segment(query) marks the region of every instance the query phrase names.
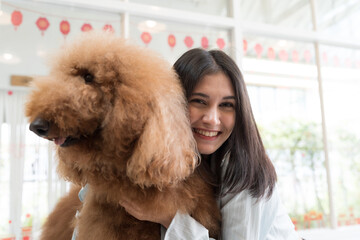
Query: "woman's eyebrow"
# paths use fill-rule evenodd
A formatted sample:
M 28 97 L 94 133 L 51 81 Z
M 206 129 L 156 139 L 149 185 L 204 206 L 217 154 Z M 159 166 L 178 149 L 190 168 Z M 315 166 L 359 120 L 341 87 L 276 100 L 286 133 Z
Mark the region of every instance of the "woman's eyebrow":
M 205 98 L 209 98 L 209 96 L 203 93 L 192 93 L 191 96 L 195 96 L 193 95 L 200 96 Z
M 203 93 L 192 93 L 191 96 L 195 96 L 193 95 L 198 96 L 205 98 L 209 98 L 209 96 Z M 235 100 L 235 96 L 227 96 L 222 98 L 225 100 L 229 100 L 227 99 Z
M 235 100 L 235 96 L 227 96 L 222 99 L 231 99 Z

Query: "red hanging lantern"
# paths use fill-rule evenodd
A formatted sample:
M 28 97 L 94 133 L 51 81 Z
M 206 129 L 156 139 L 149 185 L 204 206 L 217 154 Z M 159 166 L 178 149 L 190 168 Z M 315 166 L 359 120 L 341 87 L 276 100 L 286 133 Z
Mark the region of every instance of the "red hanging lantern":
M 113 25 L 108 24 L 104 25 L 103 30 L 103 31 L 113 33 L 115 32 L 113 27 L 111 26 Z
M 326 52 L 323 52 L 322 56 L 322 60 L 324 64 L 327 64 L 328 62 L 328 57 Z
M 194 42 L 192 38 L 193 37 L 187 36 L 186 36 L 184 40 L 185 45 L 189 48 L 191 48 L 192 47 Z
M 244 54 L 246 54 L 248 46 L 248 42 L 244 39 L 243 42 L 243 50 Z
M 46 19 L 48 18 L 40 17 L 39 17 L 36 22 L 37 27 L 38 27 L 41 32 L 42 35 L 44 35 L 44 31 L 46 31 L 50 24 L 48 20 Z
M 260 45 L 262 44 L 256 44 L 254 48 L 257 56 L 259 58 L 261 58 L 262 53 L 263 49 L 264 48 Z
M 171 33 L 168 37 L 168 44 L 172 49 L 176 44 L 176 39 L 174 35 L 172 34 Z
M 152 37 L 150 33 L 148 32 L 144 32 L 141 34 L 141 38 L 142 40 L 146 45 L 150 43 L 152 39 Z
M 224 39 L 220 38 L 218 38 L 216 42 L 218 47 L 220 47 L 218 48 L 222 50 L 224 48 L 225 44 L 225 43 Z
M 358 68 L 360 68 L 360 61 L 357 61 L 356 66 Z
M 209 46 L 208 38 L 206 37 L 202 37 L 201 42 L 201 46 L 205 49 L 207 49 Z
M 61 32 L 64 36 L 65 37 L 69 34 L 70 30 L 70 23 L 68 21 L 64 20 L 60 22 L 60 30 Z
M 274 60 L 276 56 L 274 49 L 271 47 L 268 49 L 268 58 L 272 60 Z
M 13 91 L 10 90 L 6 93 L 10 96 L 13 95 Z M 11 223 L 11 221 L 8 222 Z
M 288 55 L 287 51 L 283 50 L 282 49 L 279 53 L 279 58 L 283 61 L 287 61 L 288 57 Z
M 299 54 L 295 49 L 292 53 L 292 58 L 293 62 L 297 63 L 299 59 Z
M 349 68 L 351 68 L 353 64 L 350 58 L 347 58 L 345 61 L 345 66 Z
M 11 21 L 14 26 L 15 30 L 17 30 L 17 28 L 20 24 L 21 25 L 23 17 L 21 12 L 20 11 L 16 11 L 16 10 L 12 12 L 11 17 Z
M 84 23 L 81 28 L 82 33 L 83 32 L 87 32 L 92 30 L 93 29 L 91 24 L 87 23 Z
M 311 54 L 309 50 L 306 50 L 304 53 L 304 58 L 307 63 L 309 63 L 311 59 Z

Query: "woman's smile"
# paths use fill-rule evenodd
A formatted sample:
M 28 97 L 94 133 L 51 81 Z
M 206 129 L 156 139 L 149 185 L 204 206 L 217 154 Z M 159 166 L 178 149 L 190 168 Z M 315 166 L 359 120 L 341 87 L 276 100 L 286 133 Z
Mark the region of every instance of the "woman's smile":
M 193 128 L 193 130 L 195 133 L 196 134 L 200 137 L 206 140 L 215 140 L 221 133 L 220 131 L 208 130 L 201 129 L 195 128 Z

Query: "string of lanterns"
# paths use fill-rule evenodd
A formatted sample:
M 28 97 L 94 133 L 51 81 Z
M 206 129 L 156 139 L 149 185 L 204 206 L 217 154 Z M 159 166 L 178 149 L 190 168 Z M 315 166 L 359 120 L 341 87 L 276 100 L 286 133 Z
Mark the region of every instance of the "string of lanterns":
M 281 50 L 276 54 L 275 48 L 269 47 L 266 52 L 260 43 L 255 44 L 253 48 L 254 52 L 250 52 L 248 48 L 248 43 L 245 38 L 243 41 L 243 49 L 244 55 L 254 54 L 257 58 L 261 58 L 265 54 L 269 60 L 275 60 L 277 56 L 282 61 L 287 61 L 291 58 L 293 62 L 298 63 L 302 58 L 305 63 L 310 63 L 313 57 L 309 50 L 305 50 L 301 56 L 297 50 L 293 50 L 291 53 L 285 50 Z M 15 30 L 19 28 L 23 21 L 23 13 L 15 6 L 12 7 L 16 8 L 11 15 L 11 22 Z M 42 37 L 51 24 L 46 17 L 40 16 L 35 23 L 37 27 L 40 30 Z M 71 26 L 69 20 L 61 20 L 59 24 L 59 29 L 65 38 L 71 32 Z M 145 45 L 148 45 L 153 39 L 151 33 L 145 31 L 140 34 L 140 38 Z M 175 34 L 168 34 L 167 41 L 169 47 L 173 48 L 177 45 L 177 40 Z M 183 39 L 183 43 L 189 49 L 194 46 L 194 39 L 188 35 Z M 345 67 L 355 67 L 360 68 L 360 61 L 355 62 L 347 59 L 343 62 Z M 217 47 L 222 50 L 226 47 L 226 41 L 222 38 L 217 38 L 215 42 Z M 206 36 L 202 36 L 200 42 L 201 47 L 205 49 L 209 48 L 209 40 Z M 80 29 L 83 32 L 85 32 L 93 30 L 93 26 L 89 23 L 83 23 Z M 104 31 L 115 32 L 113 26 L 107 23 L 102 28 Z M 335 56 L 331 59 L 335 66 L 340 66 L 340 61 L 339 57 Z M 329 59 L 325 51 L 322 55 L 322 62 L 328 65 Z M 7 4 L 11 7 L 13 5 Z M 26 9 L 26 11 L 32 11 L 27 9 Z
M 23 18 L 22 12 L 18 10 L 14 10 L 11 15 L 11 22 L 14 26 L 14 28 L 16 31 L 18 27 L 22 24 Z M 38 28 L 41 32 L 42 35 L 44 35 L 44 32 L 49 28 L 50 24 L 47 18 L 45 17 L 39 17 L 35 23 Z M 59 25 L 60 32 L 66 37 L 69 33 L 71 28 L 70 25 L 69 21 L 65 20 L 62 20 Z M 84 32 L 91 31 L 93 28 L 91 24 L 89 23 L 84 23 L 81 28 L 81 31 Z M 107 31 L 114 32 L 114 29 L 111 24 L 105 24 L 103 28 L 104 31 Z
M 296 50 L 288 51 L 281 49 L 277 54 L 273 47 L 269 47 L 266 51 L 260 43 L 256 43 L 253 48 L 254 54 L 257 58 L 262 58 L 265 54 L 269 60 L 275 60 L 277 56 L 282 61 L 288 61 L 290 58 L 294 63 L 298 63 L 301 60 L 306 63 L 311 63 L 313 60 L 313 56 L 310 50 L 304 50 L 302 55 Z M 342 62 L 336 54 L 330 58 L 325 50 L 321 55 L 322 64 L 327 65 L 331 64 L 336 67 L 343 66 L 349 68 L 360 68 L 360 60 L 358 59 L 356 60 L 349 57 L 344 59 Z M 245 38 L 243 41 L 243 47 L 244 55 L 249 55 L 248 43 Z
M 269 47 L 266 52 L 264 51 L 264 47 L 261 44 L 257 43 L 254 47 L 254 51 L 257 58 L 261 58 L 262 57 L 264 53 L 266 54 L 268 59 L 273 60 L 275 60 L 277 55 L 273 47 Z M 297 50 L 293 50 L 290 55 L 288 51 L 282 49 L 278 52 L 278 56 L 281 61 L 288 61 L 291 56 L 292 61 L 296 63 L 300 61 L 300 56 L 298 51 Z M 303 56 L 303 58 L 306 63 L 310 63 L 312 59 L 312 56 L 310 51 L 309 50 L 305 50 Z M 243 45 L 244 55 L 246 55 L 248 50 L 248 44 L 247 40 L 243 39 Z
M 16 31 L 22 23 L 23 21 L 23 15 L 19 8 L 10 4 L 6 3 L 4 3 L 4 5 L 8 5 L 17 9 L 11 13 L 11 22 L 14 27 Z M 38 28 L 41 32 L 41 35 L 44 35 L 45 31 L 49 28 L 50 24 L 49 20 L 45 17 L 39 17 L 35 23 Z M 59 29 L 60 31 L 64 36 L 65 37 L 69 34 L 71 29 L 70 22 L 66 20 L 62 20 L 59 25 Z M 93 29 L 92 25 L 89 23 L 84 23 L 81 27 L 81 31 L 83 32 L 90 31 Z M 102 27 L 104 31 L 114 32 L 114 29 L 111 24 L 106 24 Z M 27 9 L 22 9 L 25 11 L 35 12 L 36 14 L 36 11 L 29 10 Z M 44 14 L 39 12 L 40 14 L 45 15 L 47 14 Z
M 11 15 L 11 21 L 13 25 L 15 30 L 22 24 L 23 18 L 22 12 L 18 10 L 14 10 Z M 45 32 L 49 27 L 51 25 L 46 17 L 39 17 L 36 22 L 36 25 L 41 32 L 43 36 Z M 69 21 L 65 20 L 62 20 L 59 25 L 59 29 L 62 34 L 66 37 L 70 32 L 71 27 Z M 147 45 L 151 42 L 152 38 L 151 34 L 148 32 L 143 32 L 140 36 L 141 40 Z M 186 36 L 184 40 L 184 44 L 189 48 L 193 47 L 194 41 L 191 36 Z M 171 48 L 175 47 L 176 43 L 176 38 L 172 33 L 168 37 L 168 44 Z M 209 47 L 209 39 L 205 36 L 201 38 L 201 46 L 206 49 Z M 90 23 L 84 23 L 81 28 L 81 31 L 84 32 L 91 31 L 93 28 Z M 223 38 L 218 38 L 216 42 L 219 49 L 223 49 L 225 46 L 225 42 Z M 114 32 L 114 29 L 111 24 L 106 24 L 103 26 L 103 30 L 106 31 Z
M 148 45 L 151 42 L 152 38 L 151 34 L 148 32 L 142 32 L 142 33 L 140 36 L 140 37 L 144 44 Z M 184 39 L 184 43 L 187 48 L 191 48 L 193 46 L 194 42 L 193 38 L 190 36 L 186 36 Z M 176 38 L 173 34 L 169 34 L 168 37 L 168 44 L 171 48 L 175 47 L 176 43 Z M 204 36 L 204 37 L 201 38 L 201 46 L 205 49 L 207 49 L 209 46 L 209 42 L 208 38 Z M 220 38 L 218 38 L 216 42 L 218 48 L 222 50 L 224 48 L 225 44 L 225 43 L 224 39 Z

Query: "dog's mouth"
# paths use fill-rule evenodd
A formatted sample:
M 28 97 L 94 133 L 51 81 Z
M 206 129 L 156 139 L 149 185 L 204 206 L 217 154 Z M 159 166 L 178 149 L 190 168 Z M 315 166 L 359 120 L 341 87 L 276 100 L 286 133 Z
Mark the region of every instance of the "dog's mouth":
M 72 145 L 75 144 L 80 141 L 80 138 L 77 137 L 77 138 L 69 136 L 67 137 L 51 137 L 51 138 L 43 136 L 43 138 L 49 140 L 49 141 L 53 141 L 57 146 L 63 147 L 67 147 Z
M 72 145 L 76 143 L 80 140 L 79 138 L 75 138 L 68 136 L 70 137 L 59 137 L 51 139 L 48 139 L 54 141 L 55 144 L 61 147 L 67 147 Z

